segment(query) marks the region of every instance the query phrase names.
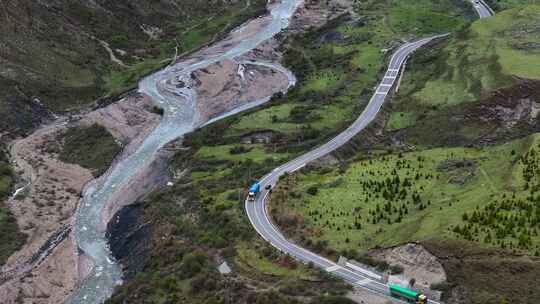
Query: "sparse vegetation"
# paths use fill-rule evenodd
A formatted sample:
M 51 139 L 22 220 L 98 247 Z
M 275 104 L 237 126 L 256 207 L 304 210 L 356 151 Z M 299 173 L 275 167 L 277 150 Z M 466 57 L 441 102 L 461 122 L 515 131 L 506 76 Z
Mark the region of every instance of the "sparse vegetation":
M 447 236 L 482 242 L 487 245 L 520 250 L 532 254 L 540 254 L 540 236 L 538 232 L 538 213 L 535 206 L 536 193 L 539 188 L 535 176 L 537 152 L 539 148 L 536 135 L 529 139 L 518 140 L 509 144 L 481 149 L 463 148 L 443 148 L 410 153 L 383 155 L 352 163 L 344 173 L 334 170 L 327 172 L 310 171 L 298 176 L 291 175 L 286 182 L 276 188 L 272 196 L 272 205 L 276 220 L 280 227 L 312 247 L 322 240 L 335 250 L 354 249 L 368 249 L 378 245 L 390 245 L 423 238 Z M 333 181 L 338 178 L 343 179 L 339 186 L 332 186 Z M 526 148 L 529 141 L 534 142 L 530 151 Z M 305 230 L 313 233 L 306 235 Z M 513 150 L 516 156 L 510 156 Z
M 164 109 L 158 106 L 153 106 L 151 111 L 154 113 L 159 115 L 162 116 L 164 115 Z
M 447 283 L 442 286 L 435 287 L 449 290 L 456 286 L 460 286 L 460 294 L 468 299 L 469 304 L 503 304 L 508 299 L 519 299 L 515 302 L 526 304 L 536 304 L 540 296 L 539 291 L 529 287 L 540 285 L 540 262 L 538 258 L 512 254 L 505 250 L 479 247 L 474 243 L 464 241 L 442 240 L 430 240 L 422 243 L 429 251 L 440 259 L 447 274 Z M 451 293 L 447 292 L 443 300 L 447 300 Z
M 518 160 L 513 173 L 515 187 L 512 192 L 507 192 L 494 196 L 489 203 L 470 211 L 463 213 L 462 218 L 464 224 L 455 226 L 452 231 L 465 240 L 480 242 L 497 246 L 503 249 L 515 249 L 528 251 L 536 256 L 540 256 L 540 206 L 538 202 L 539 197 L 537 193 L 540 189 L 540 174 L 539 167 L 540 157 L 538 153 L 540 147 L 537 136 L 531 146 Z

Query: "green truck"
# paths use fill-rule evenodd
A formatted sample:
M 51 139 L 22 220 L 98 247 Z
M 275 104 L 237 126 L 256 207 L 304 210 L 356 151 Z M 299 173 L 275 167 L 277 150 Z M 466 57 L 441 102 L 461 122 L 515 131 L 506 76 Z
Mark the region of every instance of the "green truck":
M 411 303 L 422 304 L 428 304 L 428 302 L 427 297 L 423 294 L 417 292 L 400 286 L 398 285 L 390 285 L 389 287 L 391 296 L 404 300 Z

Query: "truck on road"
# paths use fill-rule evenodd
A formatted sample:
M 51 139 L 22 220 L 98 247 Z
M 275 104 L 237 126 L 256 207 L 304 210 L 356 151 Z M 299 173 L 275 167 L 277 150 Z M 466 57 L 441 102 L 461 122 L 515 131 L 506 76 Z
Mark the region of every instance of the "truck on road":
M 255 182 L 250 188 L 248 194 L 248 201 L 252 202 L 253 200 L 254 202 L 257 195 L 260 191 L 260 188 L 261 186 L 259 182 Z
M 398 285 L 390 285 L 389 287 L 391 296 L 400 299 L 405 300 L 410 303 L 421 304 L 428 304 L 428 300 L 426 296 L 425 295 L 415 291 L 402 287 Z

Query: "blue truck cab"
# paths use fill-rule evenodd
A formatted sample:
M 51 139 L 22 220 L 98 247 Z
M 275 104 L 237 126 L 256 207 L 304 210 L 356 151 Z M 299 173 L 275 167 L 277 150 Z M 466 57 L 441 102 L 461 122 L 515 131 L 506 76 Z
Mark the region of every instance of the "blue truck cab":
M 257 195 L 260 191 L 260 184 L 261 183 L 257 182 L 250 187 L 248 195 L 248 201 L 254 201 Z

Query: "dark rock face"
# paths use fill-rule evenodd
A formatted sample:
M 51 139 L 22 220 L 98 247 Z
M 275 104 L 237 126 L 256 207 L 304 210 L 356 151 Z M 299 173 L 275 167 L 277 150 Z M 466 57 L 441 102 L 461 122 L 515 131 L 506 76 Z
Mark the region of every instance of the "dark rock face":
M 114 256 L 121 264 L 124 270 L 124 277 L 127 279 L 131 278 L 135 273 L 143 269 L 147 258 L 151 243 L 152 226 L 147 223 L 142 223 L 143 204 L 137 203 L 125 207 L 115 214 L 107 228 L 107 237 L 109 241 L 110 248 Z

